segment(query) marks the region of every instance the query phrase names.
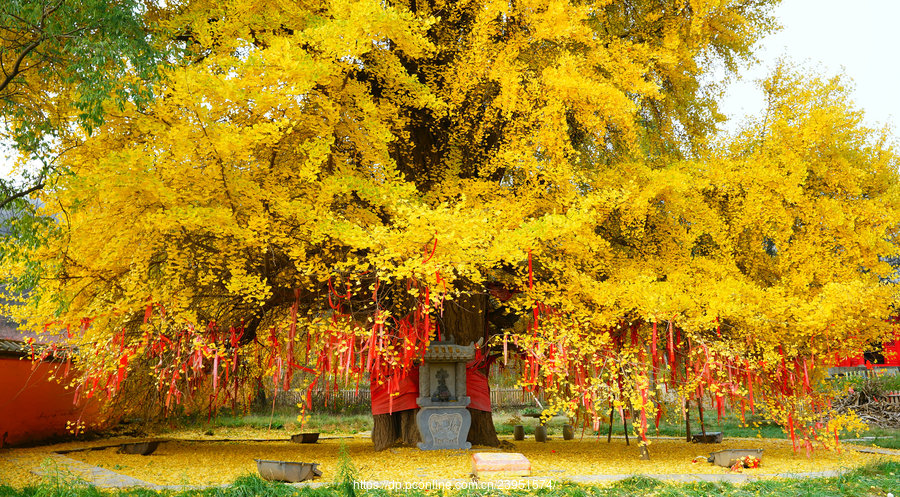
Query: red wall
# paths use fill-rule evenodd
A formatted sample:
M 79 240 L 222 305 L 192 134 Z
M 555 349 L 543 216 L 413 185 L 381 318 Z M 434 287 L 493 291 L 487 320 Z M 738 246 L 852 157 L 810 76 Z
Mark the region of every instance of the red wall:
M 72 389 L 66 390 L 58 379 L 63 374 L 64 364 L 57 362 L 37 363 L 36 367 L 31 360 L 0 356 L 0 446 L 19 445 L 33 443 L 68 434 L 67 423 L 80 421 L 89 427 L 97 418 L 97 409 L 93 403 L 77 406 L 73 404 L 74 394 Z M 51 380 L 50 375 L 55 375 L 57 379 Z

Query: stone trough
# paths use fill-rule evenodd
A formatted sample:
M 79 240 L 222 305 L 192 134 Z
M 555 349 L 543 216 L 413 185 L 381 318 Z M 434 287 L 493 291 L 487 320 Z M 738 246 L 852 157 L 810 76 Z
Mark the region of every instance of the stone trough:
M 711 453 L 708 461 L 722 467 L 731 467 L 741 458 L 751 456 L 761 460 L 763 451 L 763 449 L 728 449 Z
M 319 433 L 315 432 L 316 433 L 304 433 L 293 435 L 291 437 L 291 441 L 295 443 L 305 443 L 303 444 L 316 443 L 319 438 Z
M 311 463 L 284 461 L 266 460 L 256 459 L 257 467 L 261 477 L 267 480 L 287 482 L 293 483 L 311 480 L 322 475 L 321 471 L 317 467 L 318 463 Z
M 147 442 L 130 443 L 122 444 L 117 451 L 118 453 L 127 454 L 133 454 L 145 456 L 154 452 L 158 448 L 160 441 L 145 441 Z

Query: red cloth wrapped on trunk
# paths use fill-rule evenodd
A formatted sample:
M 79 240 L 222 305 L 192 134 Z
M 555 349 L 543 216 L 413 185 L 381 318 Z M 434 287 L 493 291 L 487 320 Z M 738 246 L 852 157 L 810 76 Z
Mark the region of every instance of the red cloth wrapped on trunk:
M 470 397 L 471 401 L 468 407 L 474 409 L 482 411 L 491 412 L 491 405 L 490 390 L 487 376 L 478 369 L 471 368 L 475 364 L 470 362 L 467 366 L 466 390 L 466 394 Z
M 379 385 L 371 384 L 370 389 L 371 393 L 372 415 L 385 414 L 418 408 L 416 400 L 419 395 L 419 372 L 418 368 L 411 368 L 407 375 L 401 379 L 393 392 L 390 389 L 390 382 L 386 380 Z M 395 394 L 392 401 L 390 397 L 391 393 Z
M 419 396 L 419 368 L 413 368 L 405 377 L 401 378 L 394 393 L 400 393 L 394 396 L 392 402 L 390 398 L 391 392 L 387 381 L 379 385 L 374 384 L 370 386 L 372 403 L 372 415 L 389 413 L 418 408 L 416 400 Z M 490 390 L 487 376 L 478 369 L 473 368 L 475 360 L 467 365 L 466 391 L 471 400 L 468 407 L 482 411 L 491 412 Z

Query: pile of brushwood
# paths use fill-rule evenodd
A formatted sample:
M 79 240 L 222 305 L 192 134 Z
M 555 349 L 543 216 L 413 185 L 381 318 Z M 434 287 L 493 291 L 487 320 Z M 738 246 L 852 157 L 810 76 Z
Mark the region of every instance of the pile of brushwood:
M 861 420 L 872 426 L 884 428 L 900 428 L 900 405 L 895 398 L 891 401 L 891 394 L 896 395 L 900 389 L 900 374 L 865 377 L 854 377 L 841 379 L 843 394 L 836 397 L 833 405 L 838 413 L 855 412 Z

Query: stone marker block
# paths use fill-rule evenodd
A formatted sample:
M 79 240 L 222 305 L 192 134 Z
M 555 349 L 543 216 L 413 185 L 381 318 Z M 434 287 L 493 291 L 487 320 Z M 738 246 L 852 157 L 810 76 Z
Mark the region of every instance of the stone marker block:
M 531 463 L 522 453 L 502 453 L 490 452 L 488 453 L 474 453 L 472 456 L 472 473 L 476 476 L 480 477 L 493 476 L 507 477 L 514 476 L 531 476 Z
M 705 436 L 701 433 L 697 434 L 693 434 L 691 439 L 692 443 L 704 443 L 709 444 L 722 443 L 723 439 L 723 432 L 706 432 Z

